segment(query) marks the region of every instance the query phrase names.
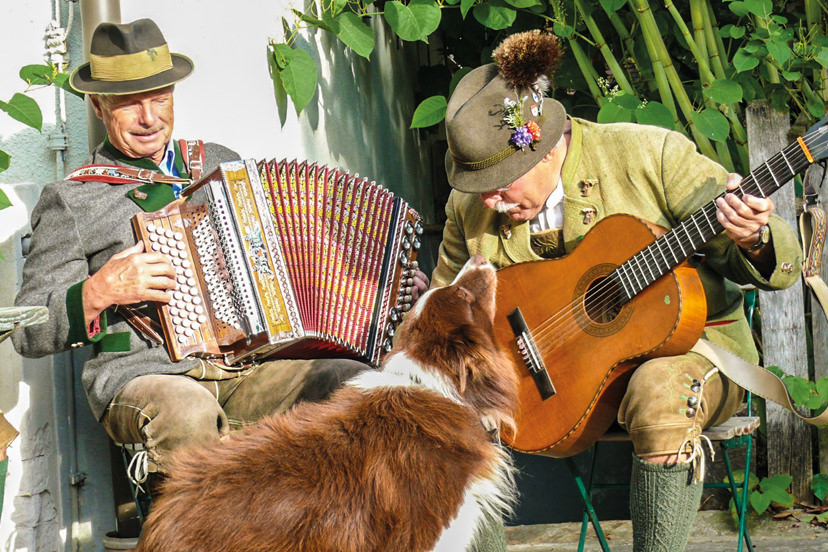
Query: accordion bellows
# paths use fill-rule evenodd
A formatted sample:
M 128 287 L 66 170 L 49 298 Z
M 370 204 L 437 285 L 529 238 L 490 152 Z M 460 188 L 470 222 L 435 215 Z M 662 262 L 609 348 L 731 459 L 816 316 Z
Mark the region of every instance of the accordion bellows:
M 159 212 L 135 215 L 132 225 L 148 249 L 168 254 L 177 270 L 177 284 L 170 303 L 158 307 L 167 347 L 173 361 L 192 356 L 222 356 L 228 364 L 263 358 L 359 358 L 375 365 L 391 345 L 391 339 L 411 301 L 411 290 L 422 229 L 421 217 L 403 200 L 376 183 L 338 169 L 297 161 L 245 161 L 226 162 L 185 190 L 186 200 L 173 202 Z

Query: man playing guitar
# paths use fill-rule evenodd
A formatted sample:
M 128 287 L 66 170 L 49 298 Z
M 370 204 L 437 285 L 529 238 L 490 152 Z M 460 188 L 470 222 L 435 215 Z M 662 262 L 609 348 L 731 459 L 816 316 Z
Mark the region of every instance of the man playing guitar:
M 446 119 L 448 146 L 446 165 L 452 191 L 446 206 L 447 220 L 431 285 L 447 285 L 470 255 L 481 254 L 499 269 L 540 266 L 543 259 L 567 260 L 593 247 L 598 261 L 594 268 L 609 282 L 611 274 L 599 263 L 622 264 L 632 255 L 613 257 L 639 234 L 613 230 L 598 240 L 585 235 L 611 214 L 634 215 L 638 228 L 644 220 L 663 229 L 675 228 L 712 199 L 715 203 L 692 227 L 707 225 L 718 230 L 703 241 L 675 241 L 648 253 L 657 267 L 664 257 L 693 256 L 695 271 L 687 292 L 659 294 L 656 307 L 668 305 L 690 315 L 691 339 L 684 348 L 666 347 L 662 357 L 635 361 L 634 373 L 623 381 L 610 413 L 631 436 L 635 452 L 632 475 L 631 504 L 635 551 L 683 551 L 700 501 L 703 484 L 692 474 L 701 457 L 701 430 L 730 418 L 740 405 L 744 391 L 722 375 L 706 358 L 687 351 L 701 335 L 754 363 L 759 359 L 744 312 L 740 284 L 752 284 L 765 291 L 790 287 L 799 278 L 800 254 L 795 234 L 782 218 L 772 214 L 774 203 L 762 194 L 738 193 L 741 178 L 698 153 L 693 143 L 676 131 L 635 124 L 599 124 L 567 116 L 561 103 L 542 96 L 560 54 L 554 37 L 531 32 L 511 36 L 493 52 L 496 63 L 475 69 L 461 80 L 450 99 Z M 642 297 L 633 308 L 625 284 L 607 289 L 627 301 L 598 321 L 590 319 L 590 305 L 569 334 L 564 326 L 547 329 L 545 339 L 552 350 L 546 364 L 565 357 L 562 376 L 551 380 L 522 394 L 544 404 L 544 398 L 575 394 L 585 386 L 583 374 L 609 346 L 594 345 L 577 358 L 571 358 L 577 331 L 587 340 L 615 332 L 634 315 L 644 315 L 641 331 L 646 335 L 658 314 L 648 310 Z M 571 290 L 559 289 L 575 269 L 542 276 L 536 271 L 499 281 L 498 301 L 505 301 L 513 293 L 523 294 L 525 310 L 557 301 L 568 307 L 573 303 Z M 554 444 L 563 448 L 550 456 L 566 456 L 583 450 L 589 443 L 566 448 L 595 412 L 591 393 L 588 413 L 574 412 L 573 428 Z M 535 427 L 519 427 L 510 445 L 519 450 L 547 453 L 552 443 L 524 447 L 525 438 L 534 436 Z M 567 417 L 571 408 L 551 407 L 536 425 L 553 424 L 557 416 Z M 683 331 L 683 323 L 673 323 L 670 335 Z M 655 269 L 646 266 L 641 270 L 649 277 Z M 644 277 L 631 276 L 634 288 Z M 604 376 L 599 386 L 613 387 Z M 573 282 L 573 291 L 589 277 Z M 526 374 L 528 363 L 518 367 Z

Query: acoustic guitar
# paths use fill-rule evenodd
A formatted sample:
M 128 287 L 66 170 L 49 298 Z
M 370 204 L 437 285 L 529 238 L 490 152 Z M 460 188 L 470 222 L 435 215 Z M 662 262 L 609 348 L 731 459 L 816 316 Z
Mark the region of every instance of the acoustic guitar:
M 495 328 L 498 341 L 513 357 L 520 375 L 519 406 L 516 418 L 517 432 L 504 431 L 502 439 L 515 450 L 561 458 L 579 453 L 596 441 L 612 424 L 633 369 L 649 358 L 684 354 L 700 339 L 706 319 L 706 301 L 700 278 L 686 260 L 724 230 L 716 217 L 715 199 L 669 231 L 633 216 L 620 214 L 605 217 L 590 230 L 571 254 L 557 259 L 516 264 L 499 270 Z M 828 116 L 799 139 L 746 176 L 734 194 L 767 197 L 817 160 L 825 158 L 828 147 Z

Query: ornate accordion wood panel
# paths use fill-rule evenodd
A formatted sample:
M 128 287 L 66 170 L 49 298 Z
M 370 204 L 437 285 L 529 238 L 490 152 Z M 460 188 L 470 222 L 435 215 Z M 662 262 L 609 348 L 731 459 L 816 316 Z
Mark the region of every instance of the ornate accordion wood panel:
M 222 356 L 230 365 L 256 358 L 309 358 L 340 357 L 361 358 L 375 365 L 391 345 L 391 339 L 405 311 L 410 308 L 412 280 L 423 227 L 419 216 L 406 202 L 375 182 L 329 167 L 297 161 L 244 161 L 227 162 L 185 190 L 186 200 L 176 201 L 158 212 L 135 215 L 132 225 L 147 249 L 167 253 L 176 268 L 177 285 L 171 302 L 158 308 L 168 350 L 175 361 L 189 356 Z

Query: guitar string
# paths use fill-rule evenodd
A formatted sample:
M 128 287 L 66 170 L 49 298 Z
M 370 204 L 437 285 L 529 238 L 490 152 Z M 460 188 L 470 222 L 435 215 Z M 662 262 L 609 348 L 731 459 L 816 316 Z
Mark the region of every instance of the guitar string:
M 574 317 L 575 309 L 583 304 L 585 313 L 593 312 L 597 306 L 607 303 L 619 292 L 619 284 L 608 275 L 591 293 L 589 301 L 585 300 L 587 293 L 576 297 L 567 305 L 539 324 L 533 332 L 533 338 L 538 348 L 545 348 L 549 337 L 554 338 L 559 344 L 548 352 L 553 352 L 581 330 Z M 798 170 L 778 185 L 776 175 L 781 168 L 791 172 L 791 154 L 797 154 L 805 159 L 805 155 L 798 143 L 794 142 L 781 152 L 758 167 L 743 179 L 739 186 L 740 192 L 755 195 L 756 190 L 764 197 L 768 197 L 755 177 L 763 170 L 769 174 L 776 185 L 772 193 L 778 189 L 793 177 L 800 173 L 804 168 Z M 682 251 L 688 250 L 694 252 L 697 248 L 689 234 L 687 227 L 692 223 L 698 227 L 698 223 L 695 219 L 698 213 L 702 213 L 708 226 L 713 226 L 715 220 L 716 226 L 710 229 L 716 231 L 709 239 L 702 242 L 699 247 L 705 244 L 723 229 L 717 218 L 710 219 L 706 209 L 715 206 L 715 200 L 706 205 L 666 234 L 656 240 L 613 271 L 617 272 L 633 261 L 638 262 L 638 256 L 646 256 L 646 252 L 662 240 L 669 246 L 670 237 L 674 237 Z M 652 280 L 630 296 L 630 300 L 656 280 Z M 661 272 L 656 259 L 656 272 L 666 274 L 669 270 Z M 646 274 L 641 270 L 642 281 L 647 282 Z M 683 228 L 688 237 L 684 238 L 679 231 Z M 673 268 L 681 263 L 674 257 Z M 645 266 L 652 273 L 652 266 L 645 262 Z M 562 334 L 556 330 L 563 324 Z M 655 253 L 651 251 L 651 258 L 655 260 Z M 617 308 L 618 304 L 613 304 L 611 308 Z M 807 144 L 808 138 L 803 137 Z M 723 197 L 724 193 L 715 198 Z M 806 167 L 811 163 L 804 163 Z M 665 259 L 663 252 L 659 249 Z

